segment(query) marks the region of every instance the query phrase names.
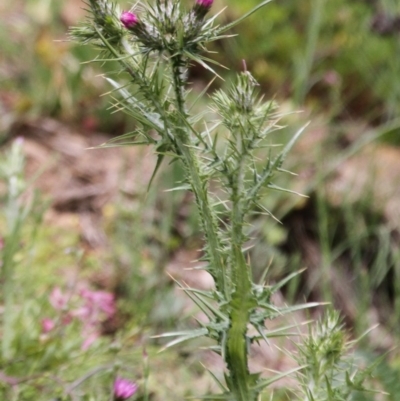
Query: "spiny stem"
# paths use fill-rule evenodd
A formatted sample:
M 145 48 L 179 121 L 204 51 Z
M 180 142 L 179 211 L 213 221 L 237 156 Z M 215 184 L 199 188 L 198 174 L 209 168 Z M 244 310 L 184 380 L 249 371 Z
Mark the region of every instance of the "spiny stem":
M 226 270 L 222 254 L 221 253 L 222 246 L 217 233 L 217 224 L 212 212 L 207 187 L 201 177 L 199 162 L 191 146 L 191 139 L 188 133 L 183 120 L 186 116 L 185 103 L 183 93 L 184 87 L 184 83 L 181 78 L 182 59 L 180 55 L 176 55 L 171 58 L 172 73 L 176 104 L 181 120 L 181 125 L 176 133 L 176 142 L 179 152 L 182 156 L 189 172 L 191 185 L 194 193 L 201 217 L 203 228 L 208 246 L 207 250 L 209 254 L 210 260 L 215 277 L 217 289 L 228 296 L 228 290 L 226 280 Z
M 232 182 L 233 182 L 231 198 L 232 202 L 231 223 L 231 280 L 235 289 L 230 302 L 230 327 L 225 351 L 226 355 L 227 366 L 230 376 L 228 386 L 230 390 L 234 395 L 236 401 L 256 401 L 256 393 L 249 388 L 251 381 L 248 365 L 247 323 L 252 306 L 251 293 L 251 281 L 247 264 L 242 251 L 243 239 L 243 218 L 244 220 L 242 193 L 243 193 L 244 167 L 245 158 L 242 147 L 242 139 L 240 132 L 236 132 L 238 153 L 243 154 L 237 162 L 234 167 Z
M 251 292 L 251 285 L 244 256 L 240 247 L 234 246 L 232 250 L 235 254 L 235 264 L 234 268 L 236 278 L 235 283 L 236 287 L 231 299 L 230 304 L 231 311 L 229 316 L 230 326 L 228 333 L 228 340 L 225 349 L 227 366 L 230 377 L 228 384 L 229 389 L 234 395 L 236 401 L 256 401 L 256 393 L 249 388 L 251 381 L 248 365 L 247 323 L 249 320 L 250 309 L 252 308 L 252 304 L 250 296 Z

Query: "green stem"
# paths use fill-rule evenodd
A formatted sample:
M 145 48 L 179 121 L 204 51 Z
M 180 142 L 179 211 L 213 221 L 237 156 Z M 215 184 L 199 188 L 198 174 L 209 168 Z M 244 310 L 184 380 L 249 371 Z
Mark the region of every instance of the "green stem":
M 188 147 L 190 140 L 186 130 L 182 128 L 177 136 L 177 142 L 189 171 L 192 186 L 200 212 L 211 260 L 216 268 L 216 276 L 217 286 L 224 290 L 230 305 L 230 326 L 225 347 L 225 355 L 229 376 L 227 383 L 233 401 L 256 401 L 258 393 L 251 389 L 252 379 L 248 367 L 247 336 L 247 326 L 252 305 L 251 290 L 251 282 L 247 265 L 242 250 L 243 236 L 242 232 L 243 224 L 243 215 L 241 197 L 241 192 L 243 188 L 243 158 L 238 164 L 233 181 L 235 186 L 232 193 L 233 207 L 231 219 L 232 223 L 231 238 L 232 242 L 231 253 L 232 275 L 231 279 L 235 287 L 234 294 L 227 294 L 225 267 L 220 254 L 220 242 L 216 232 L 217 226 L 211 209 L 207 190 L 201 177 L 198 161 L 192 147 Z M 180 76 L 181 60 L 177 57 L 172 59 L 172 69 L 177 107 L 183 118 L 187 118 L 184 107 L 183 86 Z M 240 146 L 241 140 L 239 135 L 238 146 Z
M 224 260 L 222 253 L 222 247 L 220 239 L 217 233 L 217 223 L 210 204 L 210 200 L 205 181 L 202 177 L 199 162 L 193 150 L 190 136 L 187 131 L 185 121 L 187 117 L 183 92 L 184 88 L 184 83 L 181 78 L 182 59 L 180 55 L 174 55 L 171 59 L 173 82 L 176 102 L 181 126 L 177 130 L 175 140 L 178 153 L 182 156 L 190 177 L 190 182 L 200 214 L 200 219 L 206 238 L 207 250 L 210 260 L 211 268 L 211 272 L 214 276 L 217 289 L 227 296 L 228 292 Z
M 230 308 L 230 328 L 228 332 L 225 354 L 229 374 L 228 387 L 232 394 L 235 401 L 256 401 L 257 397 L 257 393 L 250 388 L 253 381 L 248 368 L 248 349 L 247 326 L 250 316 L 250 311 L 254 305 L 253 304 L 251 294 L 251 280 L 249 272 L 249 267 L 245 261 L 245 257 L 242 251 L 243 239 L 244 208 L 242 196 L 244 188 L 244 175 L 243 168 L 245 160 L 241 136 L 238 132 L 237 137 L 238 151 L 242 156 L 235 167 L 232 182 L 233 184 L 231 198 L 233 204 L 231 216 L 231 268 L 232 276 L 231 280 L 235 289 L 229 304 Z
M 234 282 L 235 284 L 235 289 L 230 302 L 230 327 L 228 333 L 225 353 L 227 366 L 229 373 L 229 378 L 228 385 L 229 389 L 234 396 L 234 401 L 254 401 L 258 398 L 256 392 L 250 388 L 252 380 L 248 367 L 248 349 L 247 326 L 249 319 L 250 311 L 253 306 L 251 298 L 251 284 L 248 272 L 248 267 L 245 261 L 241 248 L 233 244 L 232 251 L 235 255 L 235 263 L 234 270 L 236 278 Z

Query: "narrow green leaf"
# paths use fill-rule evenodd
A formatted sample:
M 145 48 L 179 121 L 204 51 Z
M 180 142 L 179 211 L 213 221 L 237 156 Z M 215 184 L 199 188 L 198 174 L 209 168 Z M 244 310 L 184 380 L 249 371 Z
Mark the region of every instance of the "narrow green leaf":
M 295 277 L 299 275 L 307 269 L 302 269 L 298 271 L 290 274 L 274 285 L 273 286 L 272 285 L 271 292 L 274 293 L 281 288 L 287 283 Z
M 199 94 L 193 102 L 191 106 L 188 108 L 188 112 L 190 112 L 197 103 L 205 94 L 211 86 L 215 80 L 216 78 L 215 76 L 207 85 Z
M 301 127 L 286 145 L 282 151 L 273 163 L 273 165 L 275 169 L 280 168 L 284 160 L 288 153 L 292 148 L 302 134 L 309 124 L 309 122 L 302 127 Z
M 184 53 L 186 57 L 187 57 L 193 61 L 203 66 L 203 67 L 211 72 L 217 77 L 224 81 L 224 79 L 213 69 L 199 57 L 197 57 L 190 53 L 185 51 Z
M 164 190 L 164 192 L 168 192 L 181 191 L 189 191 L 193 188 L 188 184 L 184 185 L 183 185 L 175 187 L 170 189 Z
M 175 337 L 180 336 L 184 337 L 189 336 L 194 336 L 203 335 L 207 333 L 207 329 L 200 328 L 202 329 L 186 330 L 178 331 L 165 333 L 157 335 L 151 336 L 151 338 L 160 338 Z
M 308 196 L 295 191 L 280 187 L 274 184 L 271 183 L 267 185 L 267 188 L 279 191 L 293 194 L 297 195 L 301 197 L 308 198 Z
M 199 330 L 197 333 L 193 333 L 193 334 L 180 337 L 168 343 L 162 348 L 161 348 L 159 352 L 162 352 L 166 350 L 167 349 L 186 341 L 194 339 L 200 337 L 204 336 L 208 333 L 207 329 L 203 329 L 205 330 L 201 332 Z
M 228 390 L 217 377 L 213 372 L 202 364 L 201 364 L 209 373 L 216 383 L 220 389 L 220 390 L 224 392 L 224 393 L 228 391 Z

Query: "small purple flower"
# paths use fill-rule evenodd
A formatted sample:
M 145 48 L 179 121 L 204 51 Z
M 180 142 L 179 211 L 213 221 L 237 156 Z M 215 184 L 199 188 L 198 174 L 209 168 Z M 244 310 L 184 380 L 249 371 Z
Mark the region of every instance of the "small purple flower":
M 136 392 L 138 388 L 137 384 L 134 383 L 126 379 L 120 378 L 116 378 L 115 382 L 114 383 L 114 400 L 117 401 L 121 401 L 126 400 L 136 393 Z
M 120 17 L 120 20 L 125 27 L 127 29 L 131 29 L 136 25 L 138 21 L 138 17 L 133 13 L 128 11 L 123 11 Z

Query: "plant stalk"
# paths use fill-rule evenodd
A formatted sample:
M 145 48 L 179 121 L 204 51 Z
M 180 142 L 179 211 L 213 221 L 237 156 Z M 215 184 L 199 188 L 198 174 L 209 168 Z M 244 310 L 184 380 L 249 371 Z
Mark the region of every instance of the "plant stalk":
M 252 305 L 251 290 L 251 281 L 248 267 L 242 250 L 243 240 L 243 229 L 244 217 L 242 196 L 244 189 L 243 180 L 244 182 L 244 164 L 245 160 L 240 131 L 237 134 L 237 150 L 242 156 L 238 161 L 233 172 L 233 177 L 232 181 L 234 185 L 232 189 L 231 199 L 233 204 L 231 215 L 231 270 L 232 274 L 231 281 L 235 288 L 230 301 L 230 328 L 228 332 L 226 348 L 225 352 L 227 365 L 230 377 L 228 384 L 229 389 L 234 396 L 234 401 L 256 401 L 257 397 L 255 393 L 250 387 L 252 380 L 248 367 L 248 355 L 247 326 Z
M 185 126 L 185 119 L 187 116 L 183 92 L 184 90 L 184 83 L 181 77 L 181 70 L 183 63 L 182 59 L 180 55 L 171 56 L 172 73 L 176 104 L 179 115 L 181 126 L 177 131 L 175 140 L 177 148 L 177 153 L 182 155 L 185 164 L 188 170 L 190 177 L 189 181 L 192 188 L 201 217 L 200 219 L 202 224 L 208 246 L 207 250 L 215 277 L 217 291 L 218 290 L 228 296 L 228 290 L 226 280 L 225 264 L 221 252 L 222 248 L 220 240 L 217 234 L 217 226 L 216 219 L 212 212 L 207 187 L 201 177 L 201 172 L 199 162 L 193 150 L 190 136 Z

